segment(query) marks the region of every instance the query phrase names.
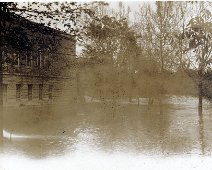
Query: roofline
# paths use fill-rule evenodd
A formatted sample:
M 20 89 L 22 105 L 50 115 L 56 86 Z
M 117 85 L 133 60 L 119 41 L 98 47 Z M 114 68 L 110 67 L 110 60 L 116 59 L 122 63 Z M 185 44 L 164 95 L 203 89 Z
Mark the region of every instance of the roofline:
M 24 21 L 30 24 L 32 24 L 38 27 L 39 25 L 40 27 L 41 28 L 47 31 L 53 31 L 51 32 L 56 33 L 56 36 L 60 36 L 64 38 L 68 38 L 76 42 L 76 36 L 74 35 L 69 34 L 64 31 L 55 29 L 47 26 L 43 23 L 39 23 L 32 21 L 31 20 L 19 15 L 14 13 L 10 13 L 11 15 L 9 16 L 14 17 L 21 20 L 22 21 Z M 40 32 L 41 32 L 41 30 L 37 30 Z

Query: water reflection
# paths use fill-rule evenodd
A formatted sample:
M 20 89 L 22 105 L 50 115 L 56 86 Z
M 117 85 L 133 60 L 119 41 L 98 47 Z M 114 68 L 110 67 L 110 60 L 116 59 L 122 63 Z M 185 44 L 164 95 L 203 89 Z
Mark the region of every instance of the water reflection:
M 204 156 L 205 152 L 205 148 L 206 148 L 205 144 L 204 129 L 204 122 L 202 113 L 200 113 L 199 116 L 199 140 L 201 151 Z
M 4 110 L 4 129 L 10 136 L 4 139 L 4 153 L 19 153 L 35 159 L 39 159 L 56 156 L 61 156 L 70 153 L 83 153 L 100 152 L 109 153 L 120 152 L 137 154 L 160 155 L 164 156 L 168 155 L 195 154 L 211 154 L 212 144 L 210 138 L 212 135 L 212 128 L 211 121 L 212 117 L 210 113 L 212 109 L 208 103 L 203 111 L 203 114 L 198 115 L 198 109 L 193 105 L 182 103 L 175 103 L 170 98 L 165 102 L 163 102 L 162 111 L 160 106 L 156 104 L 149 107 L 146 105 L 140 105 L 113 103 L 108 102 L 102 103 L 88 103 L 74 107 L 66 106 L 51 108 L 47 107 L 39 108 L 21 108 L 13 110 L 8 108 Z M 22 137 L 27 135 L 27 139 Z

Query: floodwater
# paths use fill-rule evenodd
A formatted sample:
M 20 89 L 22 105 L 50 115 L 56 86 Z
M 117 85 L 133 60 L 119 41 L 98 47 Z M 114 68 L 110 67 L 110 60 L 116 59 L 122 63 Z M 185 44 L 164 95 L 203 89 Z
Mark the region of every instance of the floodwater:
M 147 107 L 145 99 L 140 99 L 140 105 L 134 100 L 130 103 L 119 101 L 115 103 L 109 101 L 102 103 L 97 100 L 92 100 L 92 103 L 88 98 L 86 104 L 79 104 L 76 106 L 69 105 L 50 107 L 8 108 L 4 110 L 4 150 L 0 157 L 0 169 L 5 170 L 69 170 L 101 170 L 105 169 L 110 170 L 115 170 L 132 169 L 132 170 L 143 169 L 212 169 L 212 159 L 211 155 L 212 151 L 212 106 L 210 102 L 204 101 L 203 115 L 199 115 L 197 105 L 198 99 L 194 97 L 187 97 L 167 96 L 160 107 L 156 101 L 153 106 Z

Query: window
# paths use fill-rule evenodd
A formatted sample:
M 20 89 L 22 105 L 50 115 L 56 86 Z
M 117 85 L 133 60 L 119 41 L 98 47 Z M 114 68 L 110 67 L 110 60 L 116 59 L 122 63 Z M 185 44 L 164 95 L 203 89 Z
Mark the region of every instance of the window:
M 7 91 L 8 85 L 7 84 L 3 84 L 3 98 L 6 102 L 7 100 Z
M 49 99 L 52 99 L 53 95 L 52 97 L 53 88 L 53 85 L 49 85 Z
M 42 53 L 40 51 L 39 56 L 39 63 L 38 64 L 41 69 L 44 65 L 44 57 Z
M 43 65 L 45 68 L 48 58 L 48 56 L 46 54 L 43 59 Z
M 42 100 L 43 98 L 43 84 L 40 84 L 39 87 L 39 100 Z
M 48 46 L 46 53 L 44 55 L 44 65 L 45 67 L 48 62 L 50 58 L 51 54 L 51 47 Z
M 38 55 L 36 58 L 36 66 L 39 66 L 40 64 L 39 60 L 40 62 L 40 60 Z
M 40 51 L 37 52 L 36 61 L 36 66 L 40 67 L 41 69 L 42 63 L 42 55 Z
M 32 67 L 32 53 L 31 52 L 27 52 L 26 59 L 26 64 L 28 67 Z
M 4 61 L 6 64 L 15 64 L 15 59 L 16 59 L 16 56 L 14 55 L 14 57 L 13 57 L 13 55 L 10 53 L 9 52 L 5 52 L 5 54 L 4 54 Z M 14 58 L 15 57 L 15 58 Z
M 2 59 L 4 64 L 6 64 L 7 54 L 6 50 L 5 52 L 4 50 L 2 53 Z
M 38 66 L 37 57 L 36 55 L 33 55 L 33 60 L 32 58 L 33 62 L 33 65 L 32 63 L 33 67 L 37 67 Z
M 28 100 L 32 100 L 32 89 L 33 85 L 31 84 L 29 84 L 28 87 Z
M 16 100 L 20 100 L 21 94 L 21 84 L 16 84 Z
M 20 65 L 22 66 L 26 66 L 26 61 L 27 63 L 26 58 L 27 60 L 27 54 L 25 53 L 23 54 L 19 57 L 20 61 Z
M 20 64 L 20 58 L 19 54 L 13 53 L 13 57 L 12 57 L 14 62 L 13 65 L 15 65 L 19 66 Z

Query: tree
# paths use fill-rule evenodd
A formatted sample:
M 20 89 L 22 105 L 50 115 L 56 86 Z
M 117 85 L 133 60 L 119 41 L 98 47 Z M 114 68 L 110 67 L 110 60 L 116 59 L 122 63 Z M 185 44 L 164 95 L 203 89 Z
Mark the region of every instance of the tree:
M 105 82 L 107 75 L 110 71 L 114 70 L 115 62 L 115 57 L 117 54 L 119 46 L 118 37 L 120 35 L 121 21 L 118 21 L 111 17 L 107 16 L 103 16 L 101 19 L 101 17 L 94 20 L 93 20 L 87 28 L 87 30 L 85 34 L 86 38 L 86 44 L 84 44 L 84 46 L 83 55 L 87 58 L 91 58 L 98 63 L 99 63 L 100 60 L 103 64 L 97 64 L 94 70 L 93 69 L 95 76 L 94 75 L 94 80 L 96 85 L 96 89 L 98 89 L 100 97 L 103 98 L 104 89 L 103 85 L 106 86 Z M 109 83 L 108 81 L 107 84 Z
M 202 114 L 202 107 L 203 89 L 203 85 L 204 81 L 207 77 L 207 73 L 210 72 L 211 68 L 212 60 L 212 30 L 211 13 L 205 6 L 204 2 L 199 2 L 199 7 L 201 12 L 200 15 L 193 17 L 189 22 L 185 30 L 181 35 L 182 39 L 184 39 L 184 43 L 186 44 L 184 51 L 184 57 L 182 61 L 183 65 L 184 68 L 196 83 L 198 87 L 199 104 L 198 105 L 199 109 L 199 113 Z
M 119 74 L 119 75 L 123 74 L 123 76 L 120 83 L 121 83 L 123 87 L 125 84 L 125 90 L 129 99 L 130 103 L 132 101 L 132 97 L 136 97 L 139 98 L 138 91 L 138 83 L 139 85 L 137 73 L 139 69 L 140 66 L 138 65 L 139 61 L 139 58 L 141 54 L 141 50 L 138 45 L 137 40 L 138 36 L 137 38 L 136 32 L 132 29 L 133 28 L 127 27 L 127 29 L 124 29 L 121 35 L 120 44 L 121 45 L 117 57 L 116 66 L 117 64 L 117 70 Z
M 140 8 L 140 10 L 137 16 L 138 20 L 135 24 L 135 28 L 140 36 L 138 41 L 140 45 L 143 50 L 142 51 L 141 60 L 143 60 L 143 64 L 141 61 L 141 66 L 145 68 L 143 71 L 141 67 L 140 73 L 146 77 L 148 81 L 145 81 L 145 85 L 148 89 L 146 94 L 149 99 L 149 104 L 153 103 L 153 98 L 158 98 L 161 104 L 161 96 L 165 93 L 164 86 L 164 82 L 167 77 L 166 74 L 167 71 L 171 71 L 176 67 L 173 63 L 174 57 L 174 49 L 172 46 L 172 34 L 171 30 L 173 29 L 174 25 L 173 19 L 174 13 L 173 7 L 175 2 L 156 2 L 154 8 L 149 4 L 143 4 Z M 149 66 L 149 68 L 146 67 Z
M 135 32 L 131 29 L 126 18 L 118 18 L 120 17 L 117 13 L 117 18 L 112 16 L 104 15 L 106 16 L 98 16 L 88 25 L 87 30 L 85 34 L 86 40 L 84 44 L 83 57 L 90 58 L 98 63 L 93 70 L 94 72 L 93 83 L 96 84 L 96 89 L 101 97 L 107 90 L 107 95 L 113 97 L 113 99 L 121 95 L 121 87 L 119 86 L 124 86 L 129 83 L 128 91 L 132 87 L 135 71 L 135 61 L 137 47 L 136 36 Z M 121 79 L 122 74 L 125 74 L 125 79 Z M 121 85 L 121 81 L 125 83 Z

